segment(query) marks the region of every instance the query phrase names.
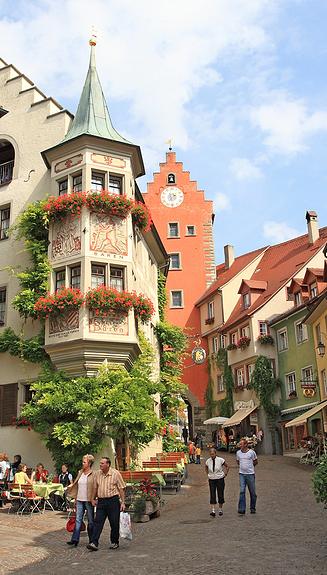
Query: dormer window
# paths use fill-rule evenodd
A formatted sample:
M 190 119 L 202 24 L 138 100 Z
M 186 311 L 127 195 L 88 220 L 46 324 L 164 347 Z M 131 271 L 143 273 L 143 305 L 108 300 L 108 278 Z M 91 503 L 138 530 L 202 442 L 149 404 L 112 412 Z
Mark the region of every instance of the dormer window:
M 251 303 L 250 293 L 248 292 L 244 294 L 243 295 L 243 309 L 248 309 L 250 307 Z
M 169 184 L 175 184 L 176 182 L 175 174 L 171 173 L 169 175 L 168 173 L 167 182 Z
M 317 297 L 318 293 L 317 283 L 315 282 L 309 285 L 310 297 L 311 298 Z
M 8 141 L 4 140 L 0 140 L 0 185 L 5 185 L 10 183 L 13 177 L 13 172 L 15 156 L 15 152 L 13 146 Z
M 302 296 L 301 291 L 299 291 L 294 294 L 294 303 L 296 307 L 300 306 L 302 303 Z

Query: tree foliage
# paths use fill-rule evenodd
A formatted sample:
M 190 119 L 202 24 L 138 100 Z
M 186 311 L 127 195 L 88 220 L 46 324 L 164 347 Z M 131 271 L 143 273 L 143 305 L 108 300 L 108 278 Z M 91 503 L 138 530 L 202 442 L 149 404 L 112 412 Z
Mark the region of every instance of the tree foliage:
M 143 352 L 135 362 L 129 374 L 124 368 L 110 365 L 102 365 L 96 377 L 80 377 L 72 379 L 63 373 L 45 369 L 40 379 L 33 384 L 34 395 L 32 401 L 24 406 L 22 413 L 31 423 L 36 432 L 40 434 L 58 467 L 66 460 L 75 470 L 80 464 L 81 457 L 86 451 L 95 454 L 100 450 L 106 438 L 117 438 L 123 435 L 127 436 L 131 449 L 135 451 L 150 442 L 161 429 L 161 423 L 154 411 L 153 394 L 156 390 L 156 385 L 151 378 L 151 370 L 152 352 L 148 343 L 143 342 Z
M 12 328 L 6 328 L 0 336 L 0 353 L 8 352 L 13 356 L 19 357 L 23 360 L 33 363 L 38 363 L 42 364 L 49 362 L 49 357 L 44 348 L 44 335 L 43 331 L 38 335 L 28 339 L 24 339 L 23 337 L 16 335 Z
M 158 304 L 159 318 L 162 323 L 165 319 L 165 313 L 167 302 L 167 295 L 165 285 L 166 287 L 166 278 L 164 274 L 160 271 L 159 270 L 158 279 Z
M 280 384 L 278 379 L 274 378 L 270 361 L 267 357 L 260 355 L 255 362 L 255 367 L 249 384 L 249 388 L 254 390 L 260 402 L 260 404 L 263 408 L 268 416 L 273 417 L 277 415 L 279 411 L 279 407 L 272 401 Z
M 187 387 L 181 381 L 183 362 L 183 358 L 187 345 L 187 338 L 182 329 L 167 322 L 163 321 L 156 326 L 156 332 L 160 345 L 161 350 L 160 365 L 160 388 L 162 417 L 168 421 L 176 414 L 176 409 L 179 408 L 181 395 L 185 395 Z
M 321 459 L 316 468 L 312 477 L 314 494 L 317 501 L 323 503 L 327 506 L 327 455 L 324 455 Z
M 226 392 L 225 398 L 218 402 L 219 410 L 219 414 L 223 417 L 231 417 L 234 411 L 233 406 L 233 394 L 234 384 L 232 370 L 230 366 L 228 365 L 227 350 L 221 347 L 218 352 L 216 357 L 217 365 L 222 372 L 224 384 Z

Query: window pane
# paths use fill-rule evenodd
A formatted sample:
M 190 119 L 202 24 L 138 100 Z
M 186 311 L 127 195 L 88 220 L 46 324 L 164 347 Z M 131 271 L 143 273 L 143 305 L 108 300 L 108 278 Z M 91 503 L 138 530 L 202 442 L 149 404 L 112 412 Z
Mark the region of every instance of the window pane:
M 92 264 L 91 269 L 91 286 L 92 288 L 96 288 L 100 286 L 105 285 L 105 266 L 98 265 L 94 264 Z
M 178 254 L 171 254 L 170 257 L 170 268 L 173 269 L 180 269 L 180 255 Z
M 194 225 L 191 225 L 187 226 L 187 235 L 195 235 L 195 227 Z
M 122 194 L 122 178 L 119 176 L 109 176 L 109 190 L 110 192 L 118 195 Z
M 0 209 L 0 240 L 6 239 L 8 236 L 8 231 L 10 223 L 10 208 Z
M 59 196 L 67 194 L 68 190 L 68 179 L 66 179 L 58 183 L 58 188 Z
M 103 174 L 92 172 L 91 185 L 91 189 L 94 191 L 102 191 L 104 188 L 104 179 L 105 181 L 104 174 Z
M 111 266 L 110 269 L 110 287 L 117 290 L 118 291 L 123 291 L 124 289 L 124 273 L 122 268 L 119 268 Z
M 178 237 L 179 235 L 178 223 L 169 223 L 169 237 Z
M 6 290 L 5 288 L 1 288 L 0 291 L 0 325 L 4 325 L 5 321 L 6 301 Z
M 77 176 L 74 176 L 73 179 L 73 190 L 74 192 L 78 192 L 82 191 L 82 176 L 81 174 Z
M 182 307 L 182 292 L 180 291 L 172 291 L 171 294 L 172 303 L 172 307 Z
M 75 266 L 77 267 L 71 268 L 71 287 L 75 289 L 80 289 L 81 271 L 81 270 L 80 266 Z
M 65 287 L 65 270 L 61 270 L 57 272 L 56 271 L 55 282 L 55 289 L 56 291 L 60 289 L 61 288 Z
M 268 327 L 266 322 L 260 321 L 259 323 L 259 327 L 260 335 L 267 335 L 268 333 Z

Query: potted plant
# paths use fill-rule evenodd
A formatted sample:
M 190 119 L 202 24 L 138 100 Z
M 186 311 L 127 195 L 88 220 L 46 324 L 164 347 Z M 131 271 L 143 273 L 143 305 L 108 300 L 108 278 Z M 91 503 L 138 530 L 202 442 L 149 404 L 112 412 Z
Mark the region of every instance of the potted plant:
M 237 348 L 242 349 L 240 350 L 245 350 L 249 345 L 251 340 L 249 337 L 245 336 L 244 336 L 240 338 L 237 343 Z
M 234 350 L 238 349 L 237 348 L 237 345 L 234 343 L 230 343 L 227 347 L 226 349 L 229 351 Z
M 160 499 L 155 489 L 155 485 L 149 480 L 144 480 L 137 486 L 130 509 L 133 514 L 133 521 L 142 521 L 143 515 L 148 516 L 157 513 L 159 509 Z
M 274 345 L 274 340 L 272 336 L 267 334 L 268 335 L 260 335 L 257 340 L 260 344 L 265 345 Z

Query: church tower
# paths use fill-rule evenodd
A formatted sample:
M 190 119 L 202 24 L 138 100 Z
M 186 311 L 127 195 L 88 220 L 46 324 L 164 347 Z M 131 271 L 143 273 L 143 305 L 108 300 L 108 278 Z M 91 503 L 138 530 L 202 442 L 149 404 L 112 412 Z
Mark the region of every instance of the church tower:
M 199 340 L 201 331 L 199 310 L 193 305 L 215 278 L 215 267 L 213 233 L 213 203 L 205 198 L 204 192 L 198 189 L 197 182 L 190 179 L 190 173 L 184 170 L 182 162 L 176 161 L 176 154 L 170 149 L 166 156 L 166 161 L 160 164 L 160 171 L 154 174 L 153 181 L 149 183 L 144 198 L 151 212 L 152 218 L 170 258 L 170 267 L 166 285 L 168 298 L 167 313 L 168 321 L 184 329 L 189 338 L 189 352 L 193 349 L 195 340 Z M 185 361 L 183 379 L 189 390 L 188 399 L 192 408 L 195 427 L 205 404 L 205 393 L 208 381 L 207 364 L 198 365 L 194 364 L 189 354 Z M 205 346 L 205 342 L 201 340 L 201 347 Z

